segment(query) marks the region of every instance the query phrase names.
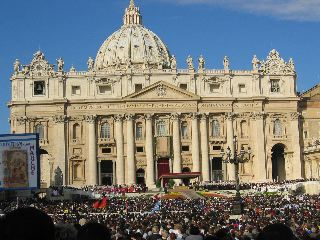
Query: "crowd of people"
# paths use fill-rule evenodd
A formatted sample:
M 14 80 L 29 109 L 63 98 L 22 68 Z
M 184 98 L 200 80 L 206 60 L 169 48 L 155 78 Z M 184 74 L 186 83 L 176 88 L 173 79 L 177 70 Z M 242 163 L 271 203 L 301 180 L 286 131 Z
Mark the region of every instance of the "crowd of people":
M 41 210 L 50 217 L 60 233 L 65 231 L 69 234 L 56 234 L 56 240 L 69 240 L 76 239 L 77 231 L 81 231 L 81 225 L 86 226 L 93 221 L 110 230 L 110 238 L 117 240 L 127 239 L 138 240 L 156 240 L 160 239 L 167 240 L 198 240 L 231 239 L 236 240 L 259 239 L 258 235 L 271 226 L 285 230 L 289 233 L 293 233 L 294 239 L 320 239 L 320 196 L 300 195 L 296 196 L 288 195 L 258 195 L 252 194 L 243 198 L 244 208 L 244 213 L 239 217 L 232 216 L 232 210 L 233 198 L 211 198 L 189 199 L 159 199 L 148 195 L 131 197 L 125 197 L 116 195 L 108 198 L 106 204 L 101 208 L 94 207 L 95 200 L 57 201 L 50 201 L 43 199 L 31 199 L 18 201 L 1 201 L 0 206 L 1 211 L 6 215 L 18 208 L 31 207 Z M 71 238 L 61 238 L 62 235 Z M 287 239 L 285 238 L 272 238 L 276 239 Z

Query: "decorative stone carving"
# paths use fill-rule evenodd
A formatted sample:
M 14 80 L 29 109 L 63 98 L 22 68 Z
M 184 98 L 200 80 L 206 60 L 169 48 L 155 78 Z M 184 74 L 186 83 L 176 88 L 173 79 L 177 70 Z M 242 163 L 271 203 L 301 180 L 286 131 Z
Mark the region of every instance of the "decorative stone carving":
M 205 60 L 201 54 L 198 60 L 199 64 L 198 66 L 198 70 L 204 70 L 205 68 Z
M 265 118 L 266 114 L 263 112 L 254 112 L 250 114 L 250 117 L 254 120 L 259 120 L 260 118 L 260 120 Z
M 177 69 L 177 65 L 176 58 L 173 54 L 170 60 L 172 62 L 170 63 L 171 67 L 172 70 L 176 70 Z
M 203 113 L 201 113 L 200 116 L 201 121 L 206 121 L 207 119 L 207 114 Z
M 258 56 L 254 55 L 252 61 L 252 66 L 254 71 L 257 71 L 259 68 L 260 60 L 256 57 Z
M 200 114 L 198 113 L 191 113 L 190 116 L 191 119 L 195 119 L 199 118 Z
M 167 95 L 166 86 L 164 86 L 161 82 L 157 88 L 157 94 L 159 97 L 163 97 Z
M 293 112 L 289 113 L 290 115 L 290 120 L 297 120 L 301 117 L 301 113 L 297 112 Z
M 26 116 L 21 116 L 23 117 L 16 117 L 16 121 L 19 126 L 20 124 L 20 126 L 25 124 L 28 119 Z
M 226 114 L 225 112 L 225 118 L 228 120 L 233 120 L 235 116 L 235 113 L 231 112 L 227 112 Z
M 117 122 L 121 122 L 123 119 L 123 115 L 119 114 L 114 116 L 114 120 Z
M 17 59 L 16 59 L 13 65 L 14 73 L 17 74 L 20 72 L 20 61 Z
M 52 120 L 56 123 L 66 123 L 68 119 L 66 115 L 55 115 L 57 116 L 53 116 Z
M 173 113 L 171 114 L 171 118 L 174 122 L 175 121 L 179 120 L 180 116 L 181 115 L 177 113 Z
M 125 117 L 127 121 L 132 121 L 134 119 L 134 115 L 132 114 L 126 114 Z
M 59 73 L 60 72 L 62 72 L 64 67 L 64 61 L 61 57 L 57 59 L 57 64 Z
M 225 55 L 223 62 L 224 70 L 227 71 L 229 70 L 230 65 L 229 58 L 226 56 Z
M 76 71 L 75 67 L 72 65 L 69 71 L 73 73 L 77 72 Z
M 97 116 L 95 115 L 86 115 L 85 117 L 85 121 L 92 124 L 95 123 Z
M 152 120 L 153 116 L 153 114 L 145 114 L 144 116 L 146 120 Z
M 295 70 L 292 58 L 287 64 L 282 58 L 281 59 L 279 52 L 278 52 L 274 49 L 272 50 L 271 50 L 268 57 L 267 56 L 267 60 L 262 62 L 260 67 L 260 71 L 264 74 L 279 75 L 285 74 L 283 75 L 290 75 L 295 74 Z
M 194 70 L 193 59 L 193 58 L 189 55 L 187 59 L 188 69 L 190 70 Z
M 87 62 L 88 69 L 89 71 L 93 71 L 94 67 L 94 61 L 90 56 Z
M 44 54 L 40 51 L 38 51 L 32 56 L 34 56 L 32 61 L 30 65 L 26 65 L 25 68 L 24 74 L 28 74 L 28 73 L 33 76 L 43 76 L 50 75 L 50 76 L 54 74 L 54 65 L 48 63 L 48 62 L 45 58 Z

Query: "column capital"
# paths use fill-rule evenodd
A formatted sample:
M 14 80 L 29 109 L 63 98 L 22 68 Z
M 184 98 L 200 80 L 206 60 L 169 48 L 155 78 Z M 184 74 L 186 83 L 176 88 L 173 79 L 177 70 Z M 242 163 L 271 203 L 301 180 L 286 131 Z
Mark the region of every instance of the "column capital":
M 199 118 L 200 114 L 197 112 L 193 113 L 192 114 L 191 112 L 190 117 L 192 120 L 197 119 Z
M 96 115 L 86 115 L 85 117 L 85 121 L 92 124 L 93 122 L 94 124 L 97 117 Z
M 201 113 L 200 116 L 201 121 L 206 121 L 208 117 L 208 114 L 204 113 Z
M 68 119 L 67 115 L 56 115 L 52 117 L 52 120 L 56 123 L 65 123 L 69 120 Z
M 233 120 L 235 117 L 235 113 L 233 112 L 229 112 L 225 113 L 225 118 L 228 120 Z
M 178 113 L 173 113 L 171 114 L 171 118 L 174 122 L 175 121 L 179 120 L 180 116 L 180 114 Z
M 264 112 L 254 112 L 250 113 L 250 118 L 254 120 L 263 120 L 266 116 L 267 114 Z
M 289 116 L 291 121 L 295 120 L 299 120 L 302 114 L 299 112 L 293 112 L 289 113 Z
M 132 114 L 126 114 L 125 117 L 127 121 L 132 121 L 134 119 L 134 115 Z
M 116 114 L 118 115 L 114 115 L 114 119 L 116 122 L 120 122 L 123 121 L 124 116 L 121 114 Z
M 15 119 L 18 125 L 23 125 L 28 121 L 28 117 L 26 116 L 23 116 L 19 117 L 15 117 Z
M 151 114 L 145 114 L 144 116 L 145 120 L 152 120 L 154 115 L 153 113 Z

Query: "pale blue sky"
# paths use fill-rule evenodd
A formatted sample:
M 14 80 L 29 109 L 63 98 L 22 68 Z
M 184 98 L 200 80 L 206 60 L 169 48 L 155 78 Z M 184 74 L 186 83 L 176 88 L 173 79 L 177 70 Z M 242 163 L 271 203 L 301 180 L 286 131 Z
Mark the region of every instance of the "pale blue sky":
M 178 68 L 186 68 L 185 58 L 190 54 L 196 59 L 202 53 L 206 60 L 206 68 L 222 69 L 222 60 L 225 55 L 229 56 L 232 69 L 251 69 L 251 60 L 255 53 L 260 60 L 265 59 L 272 48 L 276 48 L 287 62 L 290 57 L 294 59 L 298 76 L 298 91 L 304 91 L 320 82 L 320 0 L 163 0 L 136 0 L 136 4 L 140 7 L 143 17 L 144 25 L 157 34 L 167 45 L 171 53 L 177 55 Z M 95 57 L 100 46 L 104 40 L 121 26 L 124 10 L 130 0 L 0 0 L 0 79 L 1 83 L 0 106 L 0 133 L 7 133 L 9 129 L 8 121 L 9 113 L 6 105 L 11 96 L 9 79 L 12 72 L 12 64 L 17 57 L 23 65 L 31 61 L 33 53 L 40 48 L 45 54 L 47 59 L 54 65 L 58 57 L 63 57 L 65 61 L 65 68 L 69 69 L 73 63 L 77 70 L 85 70 L 87 60 L 89 56 Z

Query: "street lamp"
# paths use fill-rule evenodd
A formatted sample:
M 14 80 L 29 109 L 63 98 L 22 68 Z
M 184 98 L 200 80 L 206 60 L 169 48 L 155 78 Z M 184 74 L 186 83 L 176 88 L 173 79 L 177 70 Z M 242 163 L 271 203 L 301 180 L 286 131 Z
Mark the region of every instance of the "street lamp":
M 240 201 L 241 199 L 240 190 L 239 169 L 239 165 L 240 163 L 244 163 L 249 161 L 251 156 L 251 150 L 250 146 L 246 152 L 244 148 L 243 145 L 238 153 L 237 140 L 237 136 L 234 136 L 233 141 L 234 151 L 234 155 L 231 151 L 230 147 L 228 146 L 225 153 L 223 147 L 221 150 L 220 154 L 222 157 L 222 161 L 226 163 L 229 163 L 234 164 L 235 168 L 236 187 L 236 191 L 235 202 L 233 206 L 233 210 L 234 214 L 241 214 L 242 210 Z

